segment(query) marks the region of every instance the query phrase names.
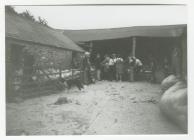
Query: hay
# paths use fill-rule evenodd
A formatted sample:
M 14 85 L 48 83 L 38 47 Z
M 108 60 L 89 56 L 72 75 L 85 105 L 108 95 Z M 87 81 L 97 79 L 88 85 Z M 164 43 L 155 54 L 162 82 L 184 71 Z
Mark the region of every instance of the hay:
M 169 76 L 163 80 L 161 84 L 162 90 L 163 91 L 165 91 L 178 82 L 178 78 L 176 76 L 172 75 Z
M 172 86 L 167 90 L 164 92 L 164 94 L 169 95 L 172 93 L 173 96 L 173 93 L 180 89 L 182 89 L 187 88 L 187 87 L 186 83 L 182 81 L 178 81 L 177 83 Z
M 184 86 L 186 86 L 183 82 L 179 82 L 177 83 L 166 91 L 163 95 L 160 101 L 159 105 L 162 112 L 171 119 L 177 124 L 186 132 L 187 132 L 187 88 Z

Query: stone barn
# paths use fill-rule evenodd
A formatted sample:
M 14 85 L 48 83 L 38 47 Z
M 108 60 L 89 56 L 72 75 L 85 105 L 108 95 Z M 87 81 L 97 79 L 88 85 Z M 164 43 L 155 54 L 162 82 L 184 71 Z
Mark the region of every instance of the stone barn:
M 7 95 L 13 96 L 13 94 L 24 92 L 26 94 L 25 89 L 31 89 L 34 93 L 35 88 L 39 90 L 46 86 L 44 84 L 56 79 L 62 75 L 67 71 L 72 68 L 72 59 L 76 57 L 78 61 L 79 60 L 84 51 L 84 50 L 77 45 L 71 40 L 58 30 L 52 28 L 41 24 L 26 18 L 16 13 L 6 10 L 5 15 L 5 30 L 6 64 L 6 91 Z M 54 86 L 47 86 L 52 90 Z

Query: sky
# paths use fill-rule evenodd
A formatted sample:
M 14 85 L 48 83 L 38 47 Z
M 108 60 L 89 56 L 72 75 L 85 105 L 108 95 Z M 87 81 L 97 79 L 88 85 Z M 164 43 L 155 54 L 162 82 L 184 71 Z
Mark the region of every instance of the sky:
M 136 6 L 138 5 L 112 6 L 108 6 L 14 6 L 15 10 L 20 13 L 26 10 L 30 11 L 31 14 L 35 16 L 35 18 L 41 17 L 47 20 L 49 26 L 58 29 L 71 29 L 75 30 L 86 29 L 94 29 L 115 28 L 121 27 L 140 26 L 163 25 L 182 24 L 187 24 L 187 7 L 183 5 L 170 5 L 172 6 L 166 5 L 167 6 L 161 5 L 142 5 Z

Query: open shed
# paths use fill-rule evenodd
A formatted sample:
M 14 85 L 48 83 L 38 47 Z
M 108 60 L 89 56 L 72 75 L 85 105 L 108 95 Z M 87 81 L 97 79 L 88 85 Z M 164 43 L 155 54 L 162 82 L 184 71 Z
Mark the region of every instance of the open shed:
M 119 54 L 124 58 L 130 54 L 138 58 L 142 61 L 144 65 L 148 64 L 149 58 L 150 55 L 154 57 L 159 65 L 162 65 L 164 58 L 167 58 L 171 65 L 172 62 L 172 54 L 174 47 L 179 47 L 182 53 L 186 53 L 186 45 L 182 45 L 184 33 L 187 29 L 187 25 L 182 24 L 180 25 L 172 25 L 150 26 L 139 26 L 119 28 L 103 29 L 76 30 L 64 30 L 64 34 L 69 37 L 79 45 L 86 50 L 91 52 L 92 59 L 95 57 L 96 53 L 100 53 L 103 57 L 106 54 L 110 54 L 114 53 Z

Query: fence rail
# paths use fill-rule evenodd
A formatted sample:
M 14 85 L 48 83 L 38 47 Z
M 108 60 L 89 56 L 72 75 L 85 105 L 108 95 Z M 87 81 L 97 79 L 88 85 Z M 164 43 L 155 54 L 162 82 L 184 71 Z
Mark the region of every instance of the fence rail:
M 77 69 L 72 69 L 67 71 L 55 72 L 50 72 L 43 70 L 39 70 L 41 69 L 37 70 L 36 69 L 37 73 L 34 73 L 26 75 L 16 75 L 9 77 L 9 81 L 7 86 L 9 86 L 9 88 L 12 88 L 11 92 L 26 92 L 30 90 L 34 91 L 33 90 L 33 88 L 37 88 L 39 90 L 43 89 L 46 87 L 53 87 L 53 89 L 57 89 L 56 88 L 60 89 L 64 88 L 62 84 L 64 84 L 59 81 L 59 79 L 61 76 L 66 80 L 74 79 L 79 78 L 81 78 L 81 74 L 84 72 Z M 35 77 L 38 79 L 33 79 L 33 77 Z M 15 80 L 17 81 L 14 81 Z

